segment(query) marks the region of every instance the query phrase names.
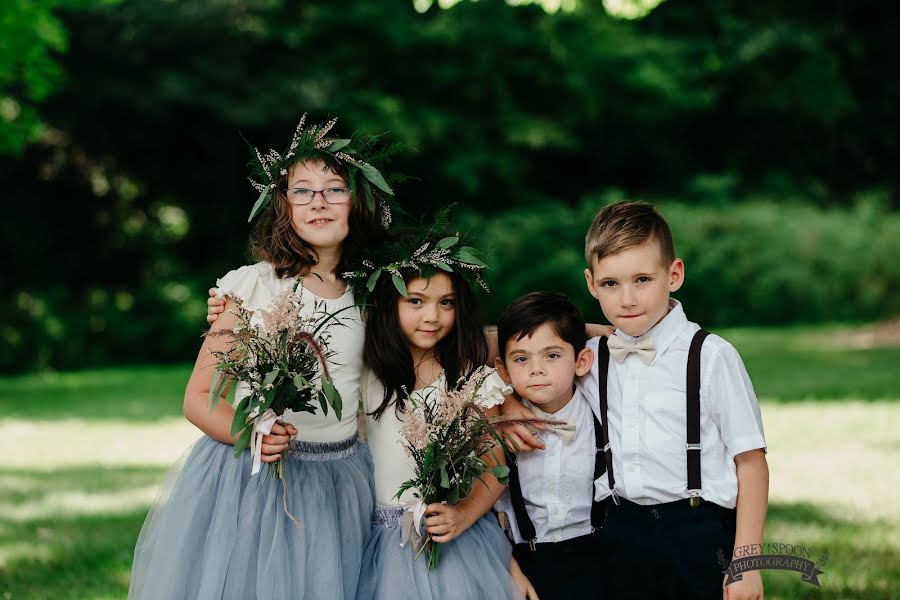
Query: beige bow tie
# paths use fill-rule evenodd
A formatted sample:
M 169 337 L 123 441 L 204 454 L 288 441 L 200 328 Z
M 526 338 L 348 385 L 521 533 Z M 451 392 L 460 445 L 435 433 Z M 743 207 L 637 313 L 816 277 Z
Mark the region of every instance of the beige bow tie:
M 561 424 L 546 425 L 545 430 L 554 432 L 558 435 L 563 444 L 569 444 L 573 440 L 576 433 L 576 425 L 570 421 L 565 422 L 567 423 Z
M 557 423 L 549 423 L 543 424 L 543 430 L 555 433 L 564 444 L 568 444 L 573 440 L 576 433 L 576 424 L 571 420 L 567 420 L 563 421 L 552 415 L 541 410 L 535 406 L 530 406 L 536 417 L 550 421 L 554 421 Z
M 611 355 L 618 363 L 622 363 L 628 355 L 633 352 L 638 355 L 645 364 L 649 365 L 653 360 L 656 354 L 655 346 L 652 339 L 647 338 L 637 341 L 630 341 L 618 336 L 609 336 L 607 344 Z

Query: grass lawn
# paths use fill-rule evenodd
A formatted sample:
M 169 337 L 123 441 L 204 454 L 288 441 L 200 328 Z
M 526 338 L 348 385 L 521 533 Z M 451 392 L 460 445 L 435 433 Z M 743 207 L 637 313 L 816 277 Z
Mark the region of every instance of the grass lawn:
M 119 368 L 75 373 L 32 375 L 0 379 L 0 455 L 5 456 L 0 483 L 0 600 L 27 598 L 125 598 L 134 543 L 163 474 L 199 435 L 180 415 L 183 388 L 189 366 Z M 832 345 L 845 331 L 838 327 L 722 331 L 740 349 L 761 398 L 770 454 L 771 488 L 766 540 L 809 546 L 815 559 L 828 552 L 820 589 L 801 582 L 798 573 L 765 571 L 766 598 L 895 598 L 900 588 L 900 422 L 900 348 L 846 349 Z

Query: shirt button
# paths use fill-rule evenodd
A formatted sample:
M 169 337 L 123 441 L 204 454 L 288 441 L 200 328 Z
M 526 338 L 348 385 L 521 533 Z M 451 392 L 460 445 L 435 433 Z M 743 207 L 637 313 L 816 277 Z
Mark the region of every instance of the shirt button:
M 635 424 L 632 422 L 630 422 L 625 426 L 629 429 L 633 429 L 635 428 Z
M 629 467 L 629 471 L 633 471 L 632 472 L 637 470 L 637 465 L 635 464 L 631 464 Z

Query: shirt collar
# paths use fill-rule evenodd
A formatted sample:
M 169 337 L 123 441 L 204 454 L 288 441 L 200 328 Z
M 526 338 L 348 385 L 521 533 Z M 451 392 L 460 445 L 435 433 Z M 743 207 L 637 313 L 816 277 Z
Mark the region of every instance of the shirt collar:
M 641 336 L 634 337 L 630 336 L 619 329 L 614 333 L 629 341 L 638 341 L 649 338 L 653 341 L 656 352 L 654 359 L 650 364 L 654 364 L 684 329 L 689 324 L 681 303 L 673 298 L 669 298 L 670 311 L 662 320 Z

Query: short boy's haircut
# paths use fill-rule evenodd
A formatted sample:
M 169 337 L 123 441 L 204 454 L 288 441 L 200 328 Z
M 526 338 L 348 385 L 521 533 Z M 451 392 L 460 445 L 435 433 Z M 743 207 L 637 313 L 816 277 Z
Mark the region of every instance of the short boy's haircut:
M 602 260 L 607 257 L 651 241 L 657 244 L 663 266 L 668 267 L 675 259 L 674 244 L 670 227 L 653 205 L 645 202 L 618 202 L 603 208 L 594 219 L 585 238 L 585 259 L 589 269 L 592 265 L 592 259 Z
M 583 316 L 576 306 L 563 294 L 544 292 L 534 292 L 522 296 L 513 301 L 500 315 L 497 326 L 498 346 L 501 360 L 505 360 L 507 342 L 513 338 L 517 340 L 531 335 L 544 324 L 549 324 L 560 338 L 573 346 L 576 355 L 586 346 L 587 338 Z

